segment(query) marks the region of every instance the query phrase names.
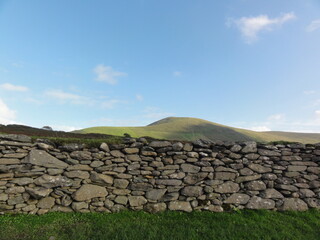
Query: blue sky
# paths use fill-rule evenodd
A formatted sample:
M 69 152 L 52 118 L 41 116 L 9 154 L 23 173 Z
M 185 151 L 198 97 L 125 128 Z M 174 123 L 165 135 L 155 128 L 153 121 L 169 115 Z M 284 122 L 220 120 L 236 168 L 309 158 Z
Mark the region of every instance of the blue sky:
M 228 0 L 224 1 L 202 0 L 132 0 L 110 1 L 59 0 L 53 1 L 31 0 L 26 1 L 10 0 L 0 0 L 0 124 L 18 123 L 39 127 L 49 125 L 56 129 L 71 130 L 93 126 L 141 126 L 168 116 L 201 118 L 227 125 L 256 130 L 277 130 L 320 133 L 320 2 L 315 0 Z

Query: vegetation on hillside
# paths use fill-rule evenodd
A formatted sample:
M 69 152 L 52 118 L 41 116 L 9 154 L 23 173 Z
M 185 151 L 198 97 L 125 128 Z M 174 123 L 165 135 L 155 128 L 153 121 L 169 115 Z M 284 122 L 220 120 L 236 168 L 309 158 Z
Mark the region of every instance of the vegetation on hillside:
M 226 126 L 197 118 L 188 118 L 170 117 L 158 121 L 144 127 L 94 127 L 81 130 L 74 132 L 81 133 L 92 133 L 109 134 L 118 136 L 122 136 L 125 132 L 134 137 L 149 136 L 154 138 L 187 141 L 192 141 L 200 138 L 203 139 L 217 141 L 215 140 L 228 141 L 249 141 L 251 140 L 260 142 L 283 141 L 291 142 L 312 143 L 320 142 L 320 134 L 284 132 L 277 132 L 273 131 L 267 132 L 258 132 Z

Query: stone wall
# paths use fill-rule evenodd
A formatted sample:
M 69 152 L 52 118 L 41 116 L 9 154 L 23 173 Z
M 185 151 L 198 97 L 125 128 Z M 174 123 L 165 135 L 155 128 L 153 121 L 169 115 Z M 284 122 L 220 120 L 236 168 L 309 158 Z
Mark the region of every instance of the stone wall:
M 218 212 L 233 209 L 303 210 L 320 207 L 320 182 L 319 178 L 320 168 L 320 144 L 310 145 L 297 144 L 272 146 L 248 142 L 235 144 L 225 143 L 212 143 L 201 140 L 191 143 L 156 141 L 149 143 L 144 139 L 128 139 L 122 144 L 101 144 L 100 148 L 87 148 L 79 144 L 68 144 L 58 147 L 43 139 L 31 144 L 31 138 L 21 135 L 0 135 L 0 212 L 40 214 L 52 211 L 69 212 L 73 211 L 88 212 L 116 212 L 124 209 L 143 210 L 150 212 L 169 210 L 185 211 L 204 210 Z

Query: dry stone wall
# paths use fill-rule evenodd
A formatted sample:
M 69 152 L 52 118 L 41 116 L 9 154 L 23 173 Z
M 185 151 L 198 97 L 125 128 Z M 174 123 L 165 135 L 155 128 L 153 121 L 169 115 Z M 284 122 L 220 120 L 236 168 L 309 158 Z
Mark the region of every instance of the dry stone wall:
M 123 144 L 101 144 L 100 148 L 87 148 L 80 144 L 68 144 L 58 147 L 46 140 L 39 140 L 32 144 L 30 137 L 19 135 L 0 135 L 0 213 L 18 213 L 41 214 L 53 211 L 72 212 L 116 212 L 126 209 L 154 212 L 173 210 L 190 212 L 194 210 L 220 212 L 234 208 L 243 209 L 297 210 L 302 211 L 312 208 L 320 208 L 320 144 L 308 145 L 299 144 L 281 145 L 265 145 L 252 142 L 236 143 L 216 143 L 200 140 L 190 143 L 159 141 L 147 143 L 145 139 L 126 139 Z

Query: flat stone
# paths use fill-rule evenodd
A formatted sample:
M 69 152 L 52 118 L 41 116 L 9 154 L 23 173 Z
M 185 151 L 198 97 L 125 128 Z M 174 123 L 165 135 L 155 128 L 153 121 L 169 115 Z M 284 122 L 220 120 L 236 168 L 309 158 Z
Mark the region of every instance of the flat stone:
M 264 182 L 262 181 L 253 181 L 246 183 L 246 187 L 248 190 L 255 191 L 265 190 L 266 188 L 266 186 Z
M 73 165 L 68 167 L 67 170 L 68 171 L 80 170 L 85 171 L 92 171 L 93 169 L 93 168 L 87 165 L 81 164 L 76 164 L 78 165 Z
M 89 173 L 85 171 L 75 170 L 76 171 L 65 172 L 64 175 L 69 178 L 73 178 L 88 179 L 90 177 Z
M 20 160 L 19 159 L 9 158 L 0 158 L 0 165 L 9 165 L 20 164 Z
M 239 191 L 240 189 L 239 184 L 229 181 L 227 182 L 226 182 L 215 187 L 214 190 L 215 192 L 222 193 L 234 193 Z
M 170 147 L 172 144 L 170 142 L 166 141 L 152 141 L 149 145 L 149 147 L 155 148 L 159 148 Z
M 30 184 L 34 182 L 33 178 L 15 178 L 12 182 L 18 185 L 22 186 Z
M 82 161 L 91 161 L 92 159 L 91 152 L 85 151 L 74 151 L 70 153 L 70 157 L 73 159 L 79 160 Z
M 131 207 L 137 207 L 142 206 L 147 203 L 147 200 L 142 196 L 129 196 L 129 203 Z
M 165 203 L 150 203 L 145 205 L 144 210 L 150 213 L 156 213 L 165 211 L 167 207 Z
M 25 191 L 28 193 L 34 198 L 36 199 L 40 199 L 48 196 L 48 195 L 54 190 L 40 187 L 35 187 L 31 188 L 27 187 L 26 186 Z
M 42 198 L 37 204 L 38 209 L 39 208 L 46 209 L 51 209 L 54 205 L 55 203 L 55 199 L 52 197 L 44 197 L 46 198 Z
M 153 189 L 147 192 L 146 193 L 146 197 L 147 199 L 156 201 L 162 198 L 167 191 L 167 189 Z
M 0 193 L 0 201 L 7 201 L 8 199 L 8 194 L 2 193 Z
M 184 201 L 171 201 L 173 202 L 169 202 L 169 207 L 168 205 L 169 210 L 178 211 L 192 212 L 192 208 L 190 204 L 190 202 Z
M 281 155 L 281 153 L 275 151 L 264 149 L 260 149 L 259 148 L 258 153 L 263 156 L 274 157 L 280 157 Z
M 134 154 L 139 153 L 139 148 L 124 148 L 123 151 L 127 154 Z
M 121 151 L 117 150 L 113 150 L 109 153 L 114 157 L 119 158 L 124 158 L 125 156 Z
M 85 184 L 87 185 L 83 185 L 71 196 L 77 201 L 85 201 L 89 200 L 93 198 L 102 197 L 106 197 L 108 193 L 105 187 L 103 187 L 91 184 Z
M 226 172 L 216 172 L 215 175 L 215 179 L 220 180 L 233 180 L 235 179 L 237 175 L 236 173 Z
M 245 145 L 241 151 L 244 153 L 253 153 L 257 152 L 257 143 L 255 142 L 245 142 Z
M 138 191 L 149 191 L 153 189 L 153 186 L 149 183 L 132 183 L 129 185 L 129 189 L 131 190 Z
M 171 179 L 157 179 L 156 182 L 156 184 L 161 185 L 177 186 L 181 185 L 182 183 L 182 181 L 181 180 Z
M 25 188 L 21 186 L 15 186 L 13 187 L 7 188 L 5 191 L 5 193 L 12 194 L 17 194 L 25 192 Z
M 16 134 L 0 134 L 0 139 L 3 140 L 16 141 L 18 142 L 31 143 L 31 137 L 25 135 L 19 134 L 20 135 Z
M 181 192 L 182 195 L 190 197 L 200 197 L 198 196 L 202 195 L 203 191 L 202 187 L 198 186 L 187 186 L 183 188 Z
M 281 193 L 276 190 L 272 188 L 271 189 L 267 189 L 263 191 L 260 195 L 261 195 L 261 197 L 268 199 L 283 199 L 284 197 Z
M 251 209 L 271 209 L 275 208 L 275 202 L 273 200 L 269 199 L 264 199 L 260 197 L 255 196 L 251 198 L 246 206 L 246 208 Z
M 182 143 L 181 142 L 177 142 L 173 144 L 172 145 L 173 151 L 181 151 L 183 148 L 184 147 Z
M 17 159 L 21 159 L 27 156 L 29 154 L 27 153 L 9 153 L 4 155 L 3 154 L 3 158 L 10 158 Z
M 255 180 L 260 179 L 262 175 L 258 174 L 260 175 L 255 175 L 243 176 L 237 177 L 235 181 L 238 183 L 246 182 Z
M 91 172 L 90 178 L 92 182 L 95 182 L 100 183 L 106 185 L 112 185 L 113 183 L 113 177 L 108 175 L 103 174 L 99 174 L 95 172 Z
M 29 163 L 33 165 L 42 166 L 48 168 L 53 168 L 64 169 L 68 167 L 68 164 L 60 160 L 59 160 L 46 152 L 47 151 L 32 149 L 27 157 L 22 160 L 22 163 Z
M 113 186 L 117 188 L 123 189 L 127 188 L 127 187 L 129 183 L 129 181 L 124 179 L 114 179 L 114 183 Z
M 182 171 L 186 173 L 198 173 L 200 171 L 200 167 L 190 164 L 182 164 L 181 167 Z
M 78 211 L 82 210 L 83 209 L 88 209 L 88 203 L 84 202 L 73 202 L 71 206 L 73 210 Z
M 299 166 L 289 165 L 287 169 L 287 171 L 292 172 L 301 171 L 305 171 L 307 168 L 307 166 Z
M 285 198 L 283 204 L 279 209 L 279 210 L 284 211 L 304 211 L 308 210 L 308 205 L 302 200 L 298 198 Z
M 272 172 L 272 169 L 268 167 L 262 166 L 259 164 L 249 164 L 248 168 L 249 167 L 252 170 L 258 173 L 263 173 Z
M 250 197 L 249 195 L 241 193 L 235 193 L 233 194 L 228 198 L 224 201 L 224 203 L 231 204 L 245 204 L 249 201 Z
M 43 175 L 34 180 L 35 185 L 39 185 L 46 188 L 63 187 L 71 186 L 72 185 L 72 181 L 69 179 L 63 176 L 56 176 L 46 175 L 47 174 Z
M 309 189 L 300 189 L 299 191 L 300 197 L 305 198 L 310 198 L 315 197 L 315 193 L 311 190 Z
M 193 174 L 189 174 L 183 179 L 184 183 L 192 185 L 197 183 L 205 179 L 208 175 L 208 173 L 200 172 L 199 173 Z
M 121 205 L 126 205 L 128 201 L 128 197 L 124 196 L 120 196 L 122 195 L 118 196 L 117 196 L 114 201 L 116 202 L 114 203 L 123 204 Z

